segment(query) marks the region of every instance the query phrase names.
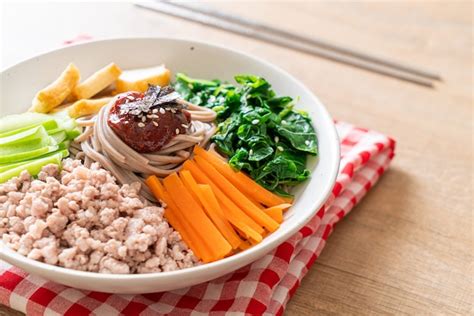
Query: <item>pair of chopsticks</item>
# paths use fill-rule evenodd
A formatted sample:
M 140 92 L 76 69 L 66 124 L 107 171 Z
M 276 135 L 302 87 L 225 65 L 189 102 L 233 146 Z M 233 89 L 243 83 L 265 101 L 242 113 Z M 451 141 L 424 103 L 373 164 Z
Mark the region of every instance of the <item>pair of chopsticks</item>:
M 202 24 L 274 44 L 349 65 L 380 74 L 413 83 L 428 87 L 434 87 L 434 81 L 441 80 L 440 75 L 427 70 L 378 57 L 359 51 L 322 40 L 305 36 L 274 27 L 254 20 L 225 13 L 202 6 L 190 5 L 186 3 L 165 1 L 154 1 L 135 4 L 139 7 L 177 17 Z

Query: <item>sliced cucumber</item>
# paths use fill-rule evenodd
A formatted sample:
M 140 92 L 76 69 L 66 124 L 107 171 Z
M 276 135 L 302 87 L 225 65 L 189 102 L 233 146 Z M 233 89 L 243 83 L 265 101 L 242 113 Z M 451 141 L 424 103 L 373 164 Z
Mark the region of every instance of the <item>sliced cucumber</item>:
M 14 168 L 27 163 L 31 161 L 22 161 L 24 162 L 20 162 L 8 164 L 1 164 L 0 167 L 0 173 Z
M 54 145 L 52 146 L 47 146 L 39 148 L 34 150 L 28 151 L 23 152 L 13 153 L 9 155 L 0 155 L 0 163 L 2 164 L 19 162 L 32 159 L 54 151 L 58 150 L 59 146 L 58 145 Z
M 69 148 L 70 144 L 71 141 L 69 140 L 65 140 L 59 144 L 58 145 L 58 150 L 62 150 L 66 149 L 67 150 Z
M 67 144 L 63 143 L 62 143 L 58 145 L 58 150 L 35 158 L 35 159 L 18 162 L 14 163 L 4 164 L 0 164 L 0 173 L 14 168 L 23 165 L 30 163 L 38 159 L 49 157 L 56 154 L 60 153 L 63 159 L 69 156 L 69 152 L 67 148 L 68 146 Z
M 6 132 L 0 134 L 0 138 L 16 134 L 23 131 L 31 129 L 38 126 L 42 126 L 48 131 L 53 130 L 58 128 L 58 124 L 56 120 L 51 118 L 49 121 L 45 121 L 45 122 L 28 126 L 14 130 L 13 130 Z
M 52 116 L 45 114 L 38 113 L 34 113 L 26 112 L 28 113 L 17 114 L 5 116 L 0 119 L 0 133 L 3 133 L 20 129 L 37 125 L 51 120 Z
M 50 164 L 54 164 L 59 165 L 61 164 L 62 155 L 60 152 L 53 155 L 35 160 L 0 173 L 0 183 L 3 183 L 14 177 L 19 176 L 23 170 L 27 170 L 32 176 L 36 176 L 41 170 L 43 166 Z
M 19 153 L 32 151 L 40 148 L 45 147 L 52 145 L 56 145 L 56 143 L 52 137 L 45 135 L 47 136 L 42 138 L 29 140 L 28 141 L 11 144 L 0 146 L 0 160 L 5 156 L 13 155 Z
M 43 138 L 48 136 L 48 134 L 43 126 L 38 126 L 9 136 L 3 137 L 0 138 L 0 148 L 5 145 L 8 145 L 17 144 L 37 139 Z
M 50 134 L 50 138 L 51 136 L 55 141 L 56 144 L 59 144 L 65 140 L 66 140 L 67 136 L 66 132 L 64 130 L 60 130 L 60 131 L 53 134 Z
M 80 129 L 76 127 L 76 128 L 72 130 L 68 130 L 66 131 L 67 137 L 69 140 L 73 140 L 81 134 L 81 130 Z

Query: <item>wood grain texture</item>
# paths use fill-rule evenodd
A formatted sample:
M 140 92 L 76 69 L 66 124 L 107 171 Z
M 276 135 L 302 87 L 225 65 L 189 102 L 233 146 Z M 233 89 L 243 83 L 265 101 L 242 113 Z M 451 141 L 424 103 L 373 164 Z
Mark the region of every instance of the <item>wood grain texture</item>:
M 398 139 L 397 155 L 391 168 L 370 193 L 336 229 L 323 252 L 288 305 L 287 315 L 346 314 L 474 314 L 472 285 L 473 267 L 472 174 L 473 148 L 473 62 L 472 3 L 468 2 L 351 2 L 337 3 L 305 2 L 211 3 L 216 7 L 225 9 L 295 31 L 316 36 L 365 51 L 438 71 L 445 80 L 433 89 L 424 88 L 318 58 L 135 8 L 129 4 L 6 4 L 2 16 L 2 62 L 4 66 L 59 45 L 62 40 L 84 33 L 98 37 L 171 35 L 196 38 L 244 50 L 278 65 L 296 76 L 317 94 L 336 118 L 386 133 Z

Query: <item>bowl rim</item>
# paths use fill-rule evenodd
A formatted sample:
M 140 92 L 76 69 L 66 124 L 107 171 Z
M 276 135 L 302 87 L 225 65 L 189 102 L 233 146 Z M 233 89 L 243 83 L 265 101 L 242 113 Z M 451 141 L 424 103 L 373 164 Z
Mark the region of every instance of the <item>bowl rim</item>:
M 310 220 L 323 205 L 331 193 L 339 170 L 340 152 L 339 137 L 334 122 L 325 106 L 314 93 L 299 80 L 285 70 L 261 58 L 234 48 L 230 48 L 223 45 L 184 37 L 162 36 L 152 37 L 148 36 L 144 37 L 117 37 L 80 42 L 65 46 L 48 50 L 20 61 L 6 68 L 0 70 L 0 78 L 7 72 L 21 64 L 57 51 L 65 51 L 78 46 L 91 46 L 102 43 L 133 40 L 139 41 L 144 40 L 154 41 L 165 40 L 205 46 L 222 50 L 253 60 L 277 72 L 281 73 L 287 78 L 291 80 L 301 89 L 307 91 L 320 107 L 321 113 L 330 124 L 330 129 L 326 131 L 331 144 L 337 144 L 328 147 L 332 151 L 331 156 L 336 158 L 332 161 L 329 179 L 323 192 L 319 197 L 313 201 L 309 207 L 314 210 L 306 216 L 299 218 L 290 229 L 267 245 L 260 243 L 251 248 L 220 260 L 188 268 L 178 270 L 137 274 L 109 274 L 76 270 L 40 262 L 26 257 L 9 248 L 0 240 L 0 259 L 8 257 L 16 261 L 39 269 L 64 275 L 105 281 L 132 280 L 156 279 L 191 275 L 195 273 L 203 272 L 212 268 L 224 267 L 238 261 L 243 257 L 249 256 L 249 251 L 268 253 L 280 245 L 293 235 Z

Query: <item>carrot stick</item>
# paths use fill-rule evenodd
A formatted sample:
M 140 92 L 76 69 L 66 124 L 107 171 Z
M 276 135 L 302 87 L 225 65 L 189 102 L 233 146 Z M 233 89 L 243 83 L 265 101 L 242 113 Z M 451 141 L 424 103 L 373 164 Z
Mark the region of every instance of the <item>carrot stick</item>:
M 192 176 L 189 171 L 185 170 L 181 170 L 179 173 L 179 176 L 185 186 L 196 202 L 206 211 L 200 197 L 197 194 L 201 192 L 195 188 L 194 187 L 194 183 L 197 187 L 197 184 Z
M 194 199 L 182 182 L 176 173 L 172 173 L 163 180 L 165 189 L 168 191 L 172 199 L 178 207 L 178 212 L 181 212 L 194 229 L 199 232 L 202 237 L 207 248 L 211 250 L 212 256 L 212 260 L 217 260 L 222 258 L 231 252 L 232 247 L 225 239 L 211 221 L 206 215 L 201 207 Z
M 267 211 L 271 209 L 282 209 L 280 210 L 284 211 L 291 207 L 293 205 L 289 203 L 284 203 L 279 205 L 278 205 L 268 208 L 265 209 L 265 211 Z
M 250 248 L 251 247 L 253 246 L 248 242 L 246 241 L 247 242 L 243 242 L 240 247 L 241 250 L 245 250 Z
M 285 201 L 280 197 L 269 191 L 258 184 L 244 173 L 235 171 L 225 162 L 219 159 L 216 155 L 209 152 L 198 146 L 195 146 L 194 151 L 197 156 L 202 156 L 205 160 L 211 164 L 229 181 L 240 190 L 246 193 L 247 195 L 253 197 L 257 201 L 269 207 L 285 203 Z
M 145 183 L 149 188 L 152 192 L 155 197 L 156 198 L 161 200 L 164 201 L 163 197 L 164 195 L 164 189 L 158 178 L 154 175 L 150 175 L 145 181 Z
M 167 207 L 164 212 L 164 216 L 166 219 L 175 230 L 179 232 L 184 242 L 190 247 L 193 252 L 197 257 L 202 258 L 202 254 L 200 250 L 191 238 L 189 233 L 184 229 L 184 225 L 179 220 L 176 214 L 176 211 L 172 209 L 169 207 Z
M 225 215 L 230 222 L 236 227 L 243 222 L 259 234 L 263 234 L 264 229 L 259 225 L 251 218 L 246 214 L 231 200 L 226 196 L 214 182 L 210 180 L 208 176 L 202 172 L 202 171 L 193 160 L 187 160 L 183 165 L 183 170 L 189 170 L 195 179 L 200 183 L 209 184 L 217 198 L 221 202 L 224 209 L 226 210 Z
M 279 228 L 279 224 L 264 212 L 257 207 L 242 193 L 201 156 L 196 156 L 195 160 L 197 164 L 206 175 L 218 185 L 220 189 L 250 217 L 260 225 L 265 227 L 268 230 L 272 232 Z
M 211 255 L 209 250 L 205 249 L 204 243 L 196 231 L 193 230 L 180 213 L 176 205 L 170 197 L 168 192 L 166 192 L 160 181 L 156 176 L 153 175 L 148 177 L 145 182 L 148 186 L 156 198 L 161 200 L 167 204 L 164 215 L 173 228 L 179 232 L 184 241 L 191 249 L 195 255 L 205 262 L 211 262 Z
M 281 197 L 284 201 L 286 203 L 292 204 L 294 200 L 294 198 L 292 197 Z
M 265 209 L 264 212 L 274 219 L 276 221 L 279 223 L 282 223 L 283 221 L 283 211 L 290 207 L 292 205 L 290 204 L 281 204 L 276 206 Z
M 202 193 L 203 198 L 203 202 L 209 210 L 209 213 L 213 214 L 213 219 L 215 216 L 217 222 L 219 223 L 218 227 L 229 242 L 233 247 L 233 249 L 237 249 L 243 241 L 242 240 L 235 231 L 233 227 L 230 223 L 225 217 L 211 188 L 209 185 L 203 185 L 199 184 L 198 187 Z
M 256 233 L 254 230 L 250 229 L 249 228 L 248 226 L 244 225 L 242 226 L 240 226 L 243 233 L 247 236 L 249 241 L 254 241 L 258 243 L 262 241 L 263 239 L 262 235 Z
M 193 192 L 203 206 L 206 213 L 211 220 L 226 239 L 231 245 L 233 249 L 237 249 L 242 241 L 236 233 L 231 225 L 225 217 L 209 185 L 198 185 L 188 170 L 181 170 L 180 176 L 185 186 L 187 187 L 189 191 Z
M 265 208 L 263 205 L 258 202 L 252 197 L 248 195 L 243 192 L 244 195 L 257 207 L 262 210 L 266 209 Z

